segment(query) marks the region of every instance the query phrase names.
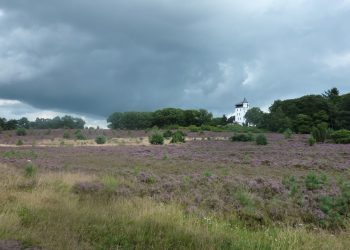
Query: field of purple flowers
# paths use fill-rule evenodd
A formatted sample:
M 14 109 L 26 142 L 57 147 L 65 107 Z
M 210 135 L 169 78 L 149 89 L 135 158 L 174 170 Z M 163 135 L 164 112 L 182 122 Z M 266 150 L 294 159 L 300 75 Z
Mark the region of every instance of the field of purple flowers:
M 0 162 L 23 170 L 29 162 L 38 168 L 40 173 L 58 172 L 81 173 L 91 174 L 96 177 L 93 181 L 77 182 L 74 186 L 73 192 L 83 196 L 96 194 L 111 197 L 131 198 L 136 197 L 149 197 L 157 202 L 179 204 L 189 213 L 205 216 L 212 213 L 228 220 L 233 216 L 239 217 L 246 226 L 253 227 L 274 224 L 286 224 L 295 226 L 305 224 L 313 228 L 342 229 L 348 222 L 350 194 L 350 145 L 324 143 L 309 146 L 307 135 L 294 135 L 289 140 L 280 134 L 267 134 L 268 144 L 263 146 L 257 145 L 253 142 L 232 142 L 228 139 L 231 133 L 222 133 L 206 132 L 204 133 L 188 133 L 186 137 L 192 139 L 182 144 L 158 145 L 128 145 L 91 147 L 63 145 L 56 147 L 27 146 L 13 147 L 3 145 L 0 149 Z M 99 133 L 111 138 L 116 137 L 124 138 L 148 136 L 146 131 L 113 131 L 107 130 L 95 131 L 84 131 L 87 137 L 93 138 Z M 23 139 L 28 142 L 32 140 L 62 138 L 63 130 L 47 131 L 30 131 Z M 1 137 L 1 144 L 13 144 L 20 138 L 14 134 L 10 135 L 3 133 Z

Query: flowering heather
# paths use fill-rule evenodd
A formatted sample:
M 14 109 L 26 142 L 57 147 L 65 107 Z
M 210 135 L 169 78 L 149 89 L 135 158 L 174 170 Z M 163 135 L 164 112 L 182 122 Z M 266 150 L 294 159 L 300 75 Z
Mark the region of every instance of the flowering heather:
M 287 140 L 282 134 L 267 134 L 268 145 L 262 147 L 252 142 L 233 142 L 229 140 L 231 133 L 210 133 L 188 133 L 186 144 L 152 145 L 132 145 L 72 146 L 66 145 L 51 147 L 30 146 L 12 147 L 0 146 L 0 163 L 5 163 L 23 170 L 28 160 L 37 166 L 40 172 L 76 172 L 96 175 L 101 180 L 91 183 L 84 182 L 75 184 L 74 191 L 79 194 L 101 192 L 106 189 L 102 181 L 104 175 L 113 176 L 118 184 L 112 194 L 122 197 L 150 197 L 155 200 L 167 203 L 177 202 L 193 213 L 204 213 L 214 211 L 225 216 L 232 213 L 236 213 L 247 221 L 254 220 L 258 224 L 264 224 L 270 221 L 287 221 L 292 224 L 308 221 L 316 224 L 320 221 L 326 221 L 331 218 L 321 209 L 319 200 L 325 196 L 337 197 L 341 190 L 338 184 L 340 179 L 350 180 L 350 145 L 319 143 L 310 148 L 307 135 L 295 135 Z M 327 176 L 329 180 L 311 191 L 305 184 L 305 179 L 310 171 Z M 125 138 L 145 136 L 145 131 L 108 131 L 106 136 Z M 49 135 L 30 135 L 33 139 L 42 136 L 55 136 L 64 134 L 62 130 L 53 132 Z M 283 180 L 289 176 L 294 176 L 294 182 L 288 185 Z M 84 130 L 87 136 L 94 139 L 98 132 L 94 129 L 90 134 Z

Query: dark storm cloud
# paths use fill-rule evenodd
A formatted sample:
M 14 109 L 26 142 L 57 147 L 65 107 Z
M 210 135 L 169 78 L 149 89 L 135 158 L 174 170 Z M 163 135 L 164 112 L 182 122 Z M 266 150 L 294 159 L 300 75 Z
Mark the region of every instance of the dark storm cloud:
M 158 0 L 141 1 L 135 0 L 122 1 L 108 0 L 95 1 L 77 0 L 51 1 L 47 0 L 29 1 L 0 1 L 0 98 L 19 100 L 41 109 L 73 112 L 106 116 L 114 111 L 139 110 L 151 110 L 162 107 L 174 106 L 186 108 L 206 108 L 218 114 L 231 112 L 232 105 L 245 96 L 255 105 L 266 106 L 276 99 L 311 93 L 320 93 L 335 85 L 342 91 L 350 91 L 350 1 L 277 1 L 269 0 L 261 1 L 197 0 L 186 1 Z

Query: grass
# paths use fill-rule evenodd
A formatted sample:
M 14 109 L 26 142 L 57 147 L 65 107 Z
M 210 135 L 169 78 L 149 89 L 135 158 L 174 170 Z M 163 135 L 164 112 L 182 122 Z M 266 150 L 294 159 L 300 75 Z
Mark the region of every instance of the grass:
M 7 159 L 36 159 L 38 156 L 34 151 L 30 150 L 17 151 L 15 150 L 10 150 L 1 153 L 1 156 Z
M 263 227 L 257 230 L 251 230 L 243 226 L 238 217 L 232 216 L 229 220 L 214 215 L 205 217 L 192 213 L 187 213 L 175 203 L 165 204 L 157 202 L 149 198 L 117 198 L 105 200 L 104 196 L 75 194 L 71 190 L 75 183 L 81 181 L 95 181 L 99 178 L 93 175 L 66 173 L 37 173 L 37 185 L 29 192 L 18 188 L 18 183 L 24 178 L 23 174 L 1 164 L 0 222 L 0 239 L 17 239 L 27 246 L 39 246 L 45 249 L 190 249 L 345 249 L 350 243 L 350 239 L 348 230 L 333 236 L 330 232 L 320 230 L 316 231 L 303 227 L 275 226 Z M 117 188 L 116 179 L 104 177 L 103 181 L 107 184 Z M 246 194 L 242 193 L 236 197 L 245 205 L 249 205 Z

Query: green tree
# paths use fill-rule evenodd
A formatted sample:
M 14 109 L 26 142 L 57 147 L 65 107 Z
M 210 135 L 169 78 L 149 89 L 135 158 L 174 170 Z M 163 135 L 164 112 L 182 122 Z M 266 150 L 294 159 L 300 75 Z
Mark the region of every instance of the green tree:
M 312 121 L 311 117 L 307 115 L 303 114 L 298 114 L 295 119 L 294 122 L 294 127 L 295 131 L 299 133 L 306 134 L 311 132 L 313 122 Z
M 18 120 L 18 122 L 17 126 L 21 128 L 29 129 L 30 125 L 30 123 L 26 117 L 22 117 L 22 118 Z
M 182 126 L 185 125 L 185 118 L 184 111 L 180 109 L 174 108 L 166 108 L 164 109 L 158 110 L 154 112 L 154 125 L 158 126 L 159 127 L 164 127 L 170 125 L 178 125 Z
M 280 131 L 281 132 L 285 131 L 286 129 L 291 127 L 292 123 L 291 124 L 291 119 L 285 115 L 281 108 L 282 107 L 280 107 L 275 110 L 275 111 L 268 114 L 264 114 L 262 124 L 262 128 L 265 128 L 271 131 L 276 132 Z
M 339 100 L 340 99 L 339 96 L 339 90 L 335 87 L 332 88 L 326 91 L 322 94 L 322 96 L 334 104 L 336 104 Z
M 5 130 L 15 130 L 17 128 L 18 122 L 17 120 L 13 119 L 9 120 L 5 123 L 4 131 Z
M 350 130 L 350 93 L 342 96 L 341 97 L 338 106 L 337 105 L 338 108 L 336 112 L 335 119 L 335 128 L 340 129 L 346 129 Z
M 263 111 L 259 110 L 261 109 L 257 107 L 254 107 L 250 109 L 246 112 L 244 119 L 245 118 L 248 123 L 251 124 L 255 125 L 259 127 L 262 125 L 264 115 Z
M 200 109 L 199 112 L 199 118 L 198 116 L 199 124 L 201 125 L 205 124 L 209 124 L 211 120 L 213 117 L 212 113 L 211 113 L 204 109 Z

